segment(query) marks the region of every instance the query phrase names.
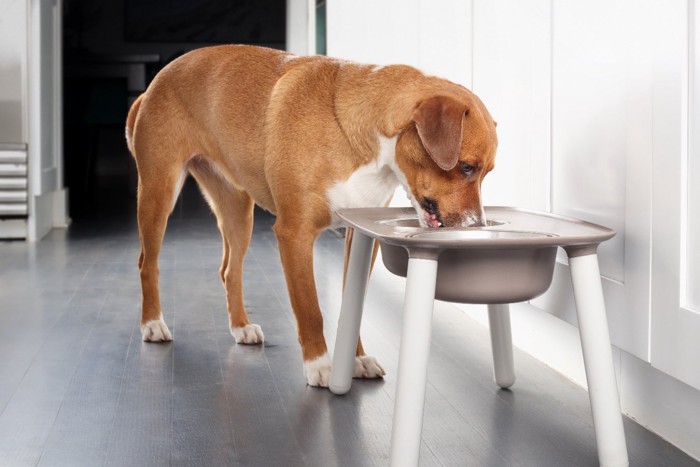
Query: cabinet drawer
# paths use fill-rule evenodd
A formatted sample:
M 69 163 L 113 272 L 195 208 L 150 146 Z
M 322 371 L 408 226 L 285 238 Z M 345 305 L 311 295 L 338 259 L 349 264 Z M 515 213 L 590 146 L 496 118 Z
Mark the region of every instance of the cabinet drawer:
M 27 215 L 27 204 L 25 203 L 18 204 L 12 203 L 8 203 L 0 202 L 0 216 L 22 216 Z
M 8 151 L 0 150 L 0 164 L 27 164 L 27 153 L 23 151 Z
M 26 164 L 2 163 L 0 163 L 0 177 L 14 176 L 21 177 L 26 177 L 27 173 L 27 168 Z
M 26 192 L 27 186 L 27 179 L 23 177 L 17 178 L 4 177 L 0 177 L 0 190 L 25 190 Z
M 23 190 L 0 190 L 0 203 L 25 203 L 26 205 L 27 199 L 27 192 Z

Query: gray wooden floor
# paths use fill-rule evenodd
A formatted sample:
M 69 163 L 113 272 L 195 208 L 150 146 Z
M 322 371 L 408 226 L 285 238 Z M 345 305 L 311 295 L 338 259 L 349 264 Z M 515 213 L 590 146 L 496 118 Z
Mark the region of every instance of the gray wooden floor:
M 147 344 L 140 341 L 139 323 L 138 238 L 131 211 L 54 231 L 41 243 L 0 242 L 0 466 L 171 466 L 354 466 L 387 465 L 398 352 L 403 280 L 377 268 L 368 292 L 363 334 L 368 353 L 377 356 L 388 372 L 385 381 L 356 381 L 350 393 L 342 398 L 306 385 L 291 312 L 269 216 L 258 213 L 252 245 L 245 262 L 245 299 L 252 319 L 263 327 L 267 341 L 263 347 L 237 346 L 228 332 L 223 289 L 218 278 L 220 242 L 214 219 L 202 210 L 197 198 L 179 205 L 170 221 L 160 263 L 164 313 L 176 340 L 169 344 Z M 498 390 L 492 382 L 488 331 L 449 304 L 436 304 L 433 340 L 421 454 L 421 466 L 594 466 L 597 460 L 587 393 L 524 353 L 516 351 L 517 383 L 510 391 Z M 326 336 L 332 345 L 339 308 L 343 242 L 327 233 L 316 246 L 317 285 L 326 317 Z M 632 421 L 626 419 L 626 431 L 632 466 L 687 466 L 699 464 Z

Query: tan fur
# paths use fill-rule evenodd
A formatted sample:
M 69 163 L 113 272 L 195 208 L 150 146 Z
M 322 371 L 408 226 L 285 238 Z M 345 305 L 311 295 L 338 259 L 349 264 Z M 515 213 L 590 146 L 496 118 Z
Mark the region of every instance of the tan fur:
M 332 221 L 327 194 L 329 188 L 378 156 L 378 136 L 397 137 L 396 162 L 405 175 L 410 191 L 419 202 L 429 197 L 437 202 L 445 225 L 464 224 L 467 213 L 481 213 L 480 186 L 484 175 L 493 168 L 496 145 L 495 124 L 479 99 L 463 87 L 405 66 L 387 66 L 373 72 L 373 66 L 320 57 L 295 57 L 280 51 L 248 46 L 221 46 L 196 50 L 176 60 L 163 69 L 134 104 L 127 119 L 127 141 L 139 170 L 138 217 L 142 251 L 139 261 L 143 296 L 142 324 L 161 317 L 157 260 L 167 220 L 183 175 L 189 172 L 195 177 L 216 214 L 224 245 L 221 274 L 226 290 L 231 327 L 249 324 L 242 297 L 242 262 L 252 229 L 252 212 L 254 203 L 278 216 L 274 225 L 305 362 L 326 353 L 322 318 L 317 299 L 313 273 L 313 245 L 316 238 Z M 475 166 L 474 175 L 464 176 L 457 161 Z

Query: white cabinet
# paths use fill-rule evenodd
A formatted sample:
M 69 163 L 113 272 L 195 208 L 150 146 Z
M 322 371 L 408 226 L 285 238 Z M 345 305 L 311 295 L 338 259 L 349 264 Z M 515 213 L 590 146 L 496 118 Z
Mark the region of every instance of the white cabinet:
M 692 409 L 698 406 L 700 383 L 700 5 L 686 0 L 501 0 L 437 1 L 363 0 L 359 2 L 328 2 L 328 54 L 381 64 L 406 62 L 470 86 L 483 100 L 498 123 L 499 147 L 495 170 L 485 179 L 483 191 L 486 204 L 523 206 L 566 214 L 615 227 L 619 234 L 600 248 L 600 263 L 623 410 L 670 441 L 696 456 L 700 427 Z M 576 325 L 568 266 L 563 255 L 558 262 L 550 291 L 530 304 L 514 307 L 515 332 L 545 362 L 574 378 L 584 370 L 576 366 L 576 330 L 548 313 Z
M 652 95 L 651 62 L 647 52 L 653 38 L 647 30 L 654 14 L 643 13 L 632 21 L 622 21 L 628 11 L 641 3 L 635 1 L 551 2 L 544 0 L 475 0 L 474 21 L 473 89 L 484 101 L 497 121 L 500 141 L 495 170 L 484 182 L 484 203 L 524 206 L 588 220 L 615 228 L 618 236 L 601 247 L 600 257 L 613 343 L 648 362 L 649 251 L 639 246 L 648 245 L 650 232 Z M 533 304 L 576 325 L 568 268 L 563 254 L 556 270 L 553 288 Z
M 474 23 L 473 86 L 499 122 L 500 144 L 496 170 L 484 184 L 485 203 L 523 205 L 589 220 L 616 228 L 618 235 L 600 248 L 601 270 L 613 343 L 617 347 L 688 384 L 700 389 L 700 299 L 700 72 L 700 40 L 695 28 L 700 14 L 691 12 L 691 101 L 687 97 L 688 5 L 685 1 L 637 0 L 566 2 L 499 0 L 474 0 Z M 567 262 L 562 257 L 558 263 L 552 288 L 532 304 L 576 325 Z M 690 112 L 690 150 L 687 146 L 687 108 Z
M 698 272 L 700 225 L 698 190 L 700 186 L 700 91 L 700 13 L 694 3 L 672 2 L 656 12 L 657 22 L 667 30 L 665 48 L 655 51 L 664 72 L 658 85 L 668 97 L 655 125 L 653 171 L 655 176 L 652 188 L 652 226 L 651 337 L 650 353 L 652 365 L 696 388 L 700 388 L 700 310 L 697 299 L 700 287 Z
M 580 218 L 615 228 L 619 234 L 600 248 L 601 270 L 613 344 L 621 350 L 700 390 L 700 191 L 700 71 L 700 13 L 686 0 L 561 0 L 472 0 L 467 2 L 414 0 L 408 2 L 364 0 L 358 3 L 328 2 L 328 54 L 375 63 L 408 63 L 469 86 L 481 97 L 498 123 L 500 145 L 494 172 L 483 182 L 485 204 L 525 206 Z M 576 325 L 566 257 L 559 258 L 551 290 L 531 304 Z

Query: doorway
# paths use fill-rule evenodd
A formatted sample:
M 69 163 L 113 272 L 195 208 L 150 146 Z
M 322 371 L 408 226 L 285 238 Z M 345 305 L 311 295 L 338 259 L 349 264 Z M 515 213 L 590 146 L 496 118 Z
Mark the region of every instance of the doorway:
M 252 0 L 237 2 L 214 0 L 203 2 L 160 0 L 106 0 L 99 2 L 87 0 L 64 0 L 63 10 L 64 100 L 64 144 L 65 184 L 69 189 L 70 216 L 76 221 L 118 216 L 134 219 L 137 176 L 134 163 L 127 150 L 124 135 L 124 125 L 129 106 L 146 88 L 158 71 L 173 60 L 193 49 L 225 43 L 245 43 L 285 49 L 286 0 Z M 183 197 L 193 191 L 188 183 L 183 190 Z

